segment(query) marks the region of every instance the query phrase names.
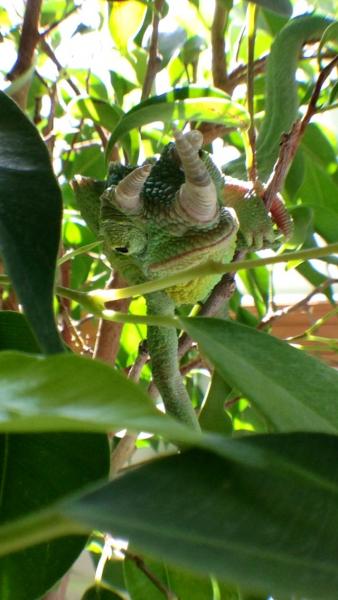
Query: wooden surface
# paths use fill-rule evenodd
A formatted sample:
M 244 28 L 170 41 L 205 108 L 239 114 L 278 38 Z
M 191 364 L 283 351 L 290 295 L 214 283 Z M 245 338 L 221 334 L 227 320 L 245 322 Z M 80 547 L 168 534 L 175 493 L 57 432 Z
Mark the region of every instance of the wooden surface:
M 338 313 L 332 315 L 326 320 L 326 315 L 333 311 L 333 306 L 327 302 L 323 302 L 308 306 L 306 309 L 300 310 L 288 314 L 275 321 L 272 326 L 272 334 L 282 339 L 289 339 L 304 333 L 310 327 L 320 319 L 323 319 L 323 324 L 312 334 L 318 337 L 329 338 L 336 347 L 336 351 L 330 348 L 328 344 L 319 343 L 318 341 L 311 341 L 304 338 L 294 341 L 295 344 L 306 345 L 311 354 L 338 368 Z

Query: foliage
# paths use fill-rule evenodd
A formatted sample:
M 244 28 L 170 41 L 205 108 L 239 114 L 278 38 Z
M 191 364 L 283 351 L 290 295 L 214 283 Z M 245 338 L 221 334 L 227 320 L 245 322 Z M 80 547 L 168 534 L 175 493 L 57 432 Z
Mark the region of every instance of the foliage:
M 287 0 L 257 0 L 255 4 L 225 0 L 90 2 L 42 1 L 38 38 L 22 28 L 25 7 L 20 0 L 0 7 L 0 22 L 4 53 L 18 63 L 1 65 L 0 119 L 0 248 L 1 252 L 0 369 L 1 458 L 0 585 L 2 600 L 33 600 L 44 597 L 68 571 L 85 545 L 96 568 L 96 578 L 87 590 L 75 591 L 71 573 L 67 598 L 102 599 L 258 600 L 331 599 L 337 598 L 337 484 L 338 374 L 319 358 L 324 351 L 338 352 L 337 341 L 318 335 L 319 326 L 337 315 L 334 297 L 338 223 L 337 139 L 327 126 L 338 101 L 333 68 L 318 88 L 318 78 L 336 57 L 337 33 L 333 2 L 325 1 L 326 20 L 319 13 L 290 21 L 298 5 Z M 279 317 L 274 290 L 275 273 L 269 255 L 251 256 L 236 276 L 240 285 L 214 317 L 196 316 L 196 307 L 179 307 L 174 318 L 146 315 L 143 295 L 154 289 L 147 282 L 139 289 L 119 292 L 112 289 L 110 268 L 99 242 L 80 216 L 70 184 L 75 175 L 104 180 L 109 160 L 134 163 L 159 153 L 172 138 L 173 126 L 182 129 L 189 123 L 203 131 L 206 146 L 227 173 L 252 176 L 253 118 L 257 132 L 257 167 L 265 183 L 279 154 L 280 136 L 291 128 L 298 112 L 303 116 L 309 106 L 315 116 L 306 126 L 283 186 L 283 196 L 294 221 L 294 236 L 278 249 L 280 261 L 288 262 L 285 278 L 296 269 L 317 293 L 322 291 L 331 305 L 326 316 L 292 340 L 277 340 L 270 328 Z M 182 334 L 182 372 L 202 430 L 195 431 L 159 410 L 145 344 L 147 324 L 175 327 L 199 344 L 190 345 Z M 292 35 L 275 48 L 272 41 L 288 22 Z M 22 65 L 22 45 L 32 50 L 29 64 Z M 256 308 L 250 312 L 242 303 L 249 293 Z M 174 283 L 168 278 L 155 284 L 156 290 Z M 288 311 L 309 307 L 308 297 Z M 39 2 L 29 0 L 26 7 L 34 12 Z M 243 265 L 233 263 L 221 272 L 232 271 Z M 232 283 L 229 275 L 224 290 L 229 293 Z M 315 261 L 305 262 L 304 248 Z M 115 288 L 124 286 L 115 274 Z M 112 477 L 108 480 L 110 451 Z M 322 245 L 331 245 L 323 257 Z

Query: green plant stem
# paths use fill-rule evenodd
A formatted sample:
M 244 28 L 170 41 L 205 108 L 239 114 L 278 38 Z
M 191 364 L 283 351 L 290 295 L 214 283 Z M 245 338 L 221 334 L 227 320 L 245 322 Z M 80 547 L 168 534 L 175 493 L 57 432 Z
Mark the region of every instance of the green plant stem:
M 96 290 L 87 294 L 97 302 L 103 302 L 135 296 L 143 295 L 168 288 L 172 286 L 187 282 L 197 277 L 201 277 L 213 274 L 221 274 L 268 265 L 292 261 L 304 261 L 322 257 L 338 252 L 338 243 L 334 243 L 326 246 L 285 253 L 281 255 L 265 258 L 245 260 L 226 264 L 210 261 L 202 265 L 199 265 L 164 278 L 150 281 L 140 284 L 114 290 Z
M 249 2 L 247 12 L 248 44 L 248 60 L 247 83 L 247 99 L 248 109 L 250 116 L 250 125 L 247 133 L 249 142 L 246 148 L 247 155 L 246 159 L 248 175 L 249 180 L 255 183 L 257 179 L 256 148 L 256 139 L 254 105 L 254 53 L 256 33 L 257 7 L 254 3 Z
M 68 261 L 74 258 L 79 255 L 87 253 L 93 249 L 101 245 L 101 241 L 96 241 L 91 243 L 84 246 L 82 246 L 73 250 L 65 252 L 58 260 L 58 264 L 59 266 Z

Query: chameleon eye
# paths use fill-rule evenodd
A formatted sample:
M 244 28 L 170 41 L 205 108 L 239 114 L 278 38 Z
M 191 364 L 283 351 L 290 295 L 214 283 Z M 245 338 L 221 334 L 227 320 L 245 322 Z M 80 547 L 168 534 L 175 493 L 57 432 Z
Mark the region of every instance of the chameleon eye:
M 130 250 L 126 247 L 117 247 L 116 246 L 115 251 L 122 254 L 127 254 L 129 251 Z

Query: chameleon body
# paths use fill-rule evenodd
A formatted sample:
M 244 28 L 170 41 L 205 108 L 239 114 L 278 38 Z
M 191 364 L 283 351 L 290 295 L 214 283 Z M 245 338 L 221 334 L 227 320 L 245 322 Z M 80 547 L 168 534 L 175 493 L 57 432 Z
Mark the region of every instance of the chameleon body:
M 73 185 L 82 215 L 96 234 L 103 238 L 106 254 L 114 269 L 118 270 L 130 284 L 138 283 L 178 272 L 189 267 L 201 265 L 210 260 L 225 262 L 231 262 L 237 247 L 259 248 L 271 245 L 275 238 L 273 224 L 265 209 L 262 199 L 252 192 L 249 184 L 235 180 L 227 183 L 207 152 L 201 149 L 203 138 L 201 133 L 195 130 L 183 135 L 180 131 L 174 134 L 175 142 L 165 147 L 159 159 L 139 167 L 112 164 L 106 183 L 78 177 Z M 198 427 L 197 420 L 180 375 L 177 357 L 177 335 L 175 330 L 168 328 L 148 327 L 148 344 L 151 357 L 154 379 L 168 411 L 191 426 Z M 175 304 L 192 304 L 207 297 L 221 276 L 211 275 L 146 296 L 149 314 L 174 315 Z M 230 208 L 224 205 L 224 196 L 228 187 Z
M 188 267 L 201 265 L 210 260 L 228 262 L 232 260 L 237 248 L 258 249 L 272 245 L 276 237 L 273 221 L 274 214 L 279 229 L 287 236 L 291 232 L 292 224 L 280 198 L 276 197 L 271 211 L 272 218 L 267 214 L 263 201 L 251 188 L 249 183 L 224 177 L 213 163 L 210 155 L 202 150 L 202 135 L 196 130 L 183 135 L 179 132 L 174 133 L 175 142 L 165 147 L 159 159 L 150 161 L 141 167 L 112 164 L 106 183 L 84 178 L 76 179 L 73 186 L 82 215 L 94 232 L 104 240 L 105 250 L 113 268 L 118 270 L 131 285 L 177 272 Z M 281 133 L 291 125 L 296 115 L 295 94 L 295 72 L 299 50 L 307 37 L 318 36 L 329 22 L 322 18 L 307 16 L 289 23 L 276 38 L 267 73 L 267 113 L 258 142 L 259 168 L 263 176 L 269 174 L 277 154 Z M 177 357 L 177 333 L 171 328 L 148 327 L 148 344 L 152 362 L 153 376 L 168 412 L 193 427 L 198 428 L 198 422 L 180 375 Z M 210 276 L 172 287 L 164 292 L 157 292 L 146 296 L 149 314 L 173 314 L 176 304 L 187 303 L 192 304 L 207 297 L 218 280 L 219 276 Z M 281 51 L 284 55 L 281 63 L 283 72 L 280 76 L 273 67 Z M 287 88 L 286 95 L 278 88 L 283 89 L 283 80 Z

